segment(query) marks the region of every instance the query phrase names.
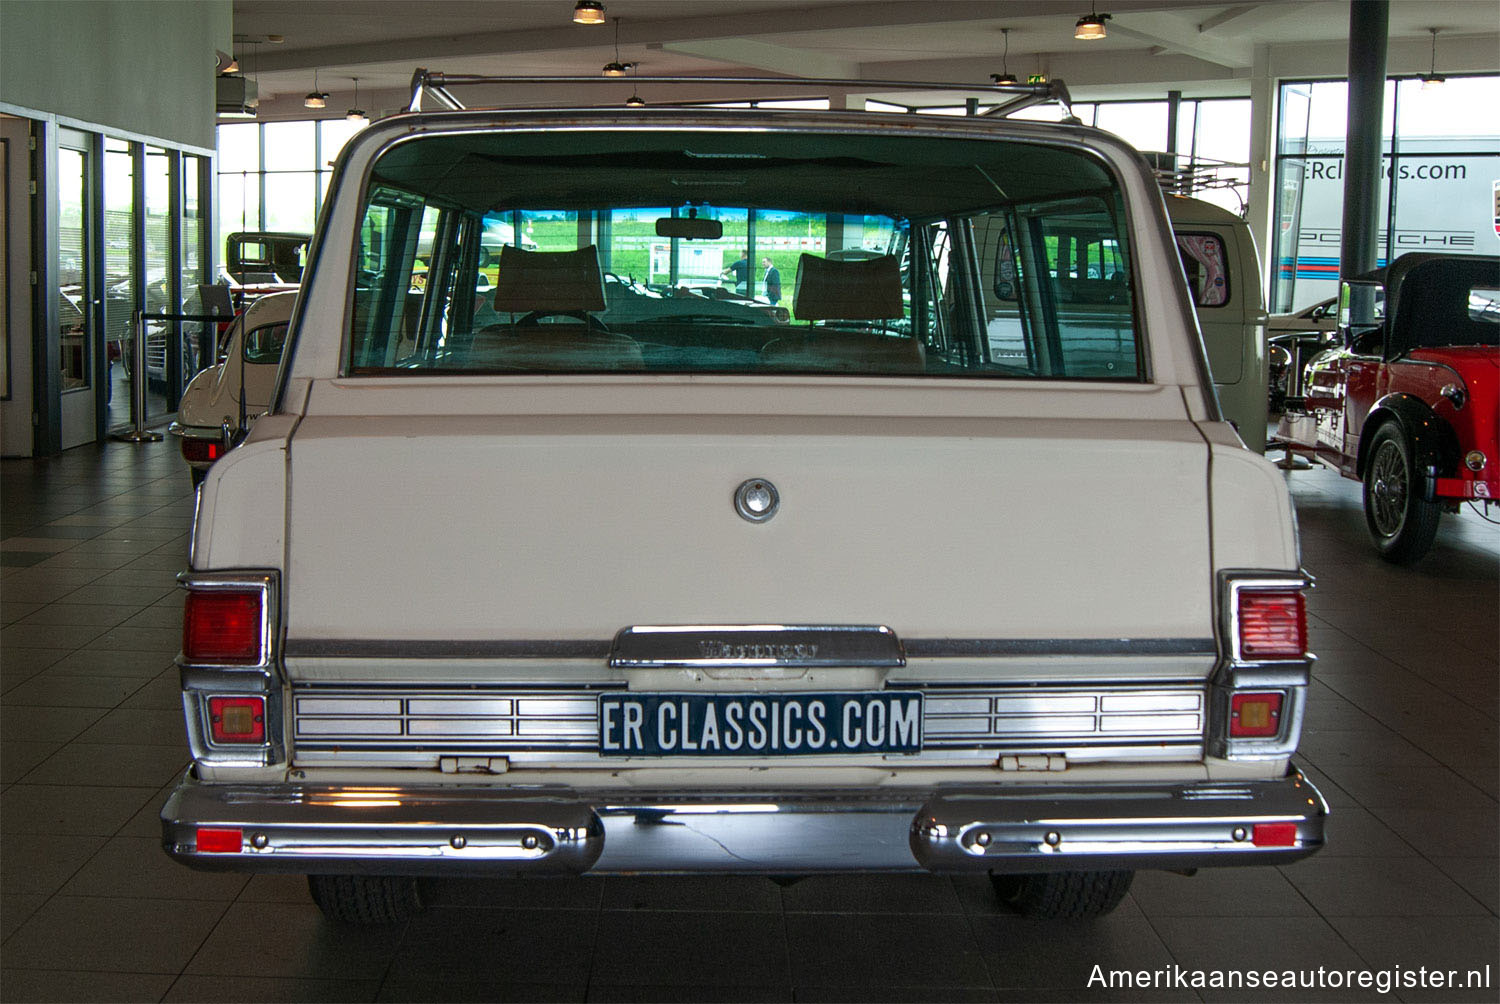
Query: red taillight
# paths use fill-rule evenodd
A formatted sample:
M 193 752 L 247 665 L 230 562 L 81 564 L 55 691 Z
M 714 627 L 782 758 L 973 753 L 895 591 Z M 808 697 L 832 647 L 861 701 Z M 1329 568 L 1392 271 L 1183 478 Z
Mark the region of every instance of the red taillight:
M 1279 659 L 1304 657 L 1307 647 L 1306 613 L 1303 594 L 1297 589 L 1243 589 L 1238 595 L 1239 656 L 1246 659 Z
M 240 828 L 198 827 L 196 831 L 196 847 L 199 852 L 220 853 L 239 853 L 243 848 L 243 834 Z
M 1280 733 L 1283 694 L 1279 692 L 1264 693 L 1237 693 L 1232 696 L 1229 732 L 1230 737 L 1274 737 Z
M 190 462 L 208 463 L 217 459 L 225 453 L 223 441 L 212 439 L 206 439 L 184 436 L 181 442 L 182 452 L 185 459 Z
M 208 702 L 212 741 L 216 743 L 239 743 L 262 744 L 265 739 L 265 703 L 262 697 L 210 697 Z
M 262 592 L 258 590 L 189 591 L 185 604 L 183 652 L 185 661 L 222 664 L 254 664 L 260 662 L 262 642 Z
M 1282 847 L 1295 846 L 1297 833 L 1296 823 L 1262 823 L 1252 826 L 1252 842 L 1254 846 L 1263 847 Z

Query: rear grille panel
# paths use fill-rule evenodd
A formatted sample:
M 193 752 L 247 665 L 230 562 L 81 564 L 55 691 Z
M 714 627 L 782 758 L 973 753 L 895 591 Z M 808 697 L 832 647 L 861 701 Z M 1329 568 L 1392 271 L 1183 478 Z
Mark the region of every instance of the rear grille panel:
M 525 760 L 598 761 L 597 695 L 624 689 L 610 684 L 558 688 L 516 687 L 409 687 L 352 684 L 295 686 L 292 695 L 294 761 L 303 764 L 417 764 L 445 756 L 491 756 Z M 924 691 L 924 753 L 897 759 L 925 764 L 991 758 L 1001 754 L 1065 753 L 1072 759 L 1195 759 L 1201 757 L 1206 701 L 1202 685 L 1072 686 L 923 686 L 901 683 L 898 689 Z

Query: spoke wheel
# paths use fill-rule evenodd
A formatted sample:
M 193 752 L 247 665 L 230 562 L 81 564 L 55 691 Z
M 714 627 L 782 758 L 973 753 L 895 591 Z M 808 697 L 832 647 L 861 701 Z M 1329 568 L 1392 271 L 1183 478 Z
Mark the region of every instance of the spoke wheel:
M 1409 564 L 1421 558 L 1430 548 L 1435 536 L 1441 511 L 1438 505 L 1423 499 L 1411 449 L 1399 427 L 1388 422 L 1376 432 L 1364 478 L 1364 507 L 1368 528 L 1381 556 L 1392 563 Z

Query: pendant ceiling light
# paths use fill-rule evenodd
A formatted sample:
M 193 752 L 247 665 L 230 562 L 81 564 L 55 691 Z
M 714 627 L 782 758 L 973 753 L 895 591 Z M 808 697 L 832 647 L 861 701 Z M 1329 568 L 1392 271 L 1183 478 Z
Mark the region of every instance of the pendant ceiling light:
M 998 74 L 991 74 L 991 80 L 998 85 L 1014 85 L 1019 82 L 1017 77 L 1008 71 L 1009 28 L 1000 28 L 1004 41 L 1004 47 L 1002 59 L 1002 72 Z
M 1429 28 L 1432 37 L 1431 44 L 1431 60 L 1429 74 L 1419 77 L 1422 82 L 1422 90 L 1434 89 L 1442 86 L 1446 78 L 1436 73 L 1435 68 L 1435 49 L 1436 37 L 1440 29 L 1436 28 Z
M 613 18 L 615 25 L 615 36 L 614 59 L 602 67 L 602 74 L 607 77 L 621 77 L 626 75 L 629 64 L 621 62 L 619 54 L 619 34 L 621 17 Z
M 575 23 L 587 25 L 596 25 L 605 23 L 605 4 L 596 0 L 580 0 L 575 5 L 573 12 L 572 19 Z
M 327 94 L 319 90 L 317 82 L 317 75 L 318 71 L 315 68 L 315 82 L 313 91 L 308 93 L 304 99 L 304 107 L 311 109 L 323 109 L 326 105 Z
M 358 78 L 353 76 L 354 90 L 354 95 L 353 106 L 346 111 L 346 120 L 353 122 L 362 122 L 368 120 L 364 111 L 358 107 Z
M 1089 14 L 1082 17 L 1076 22 L 1074 38 L 1082 40 L 1104 39 L 1107 35 L 1105 22 L 1111 18 L 1110 13 L 1097 14 L 1092 2 Z

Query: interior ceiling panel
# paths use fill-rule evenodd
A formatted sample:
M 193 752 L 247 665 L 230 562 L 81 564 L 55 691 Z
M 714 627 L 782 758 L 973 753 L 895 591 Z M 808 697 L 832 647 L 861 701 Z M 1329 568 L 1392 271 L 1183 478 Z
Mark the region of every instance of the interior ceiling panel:
M 1256 46 L 1347 45 L 1348 0 L 1270 0 L 1220 5 L 1178 0 L 1124 0 L 1096 5 L 1111 14 L 1108 39 L 1086 43 L 1072 39 L 1073 23 L 1090 5 L 1007 0 L 607 0 L 606 17 L 618 19 L 620 57 L 643 75 L 786 75 L 983 82 L 1001 67 L 1004 28 L 1009 29 L 1009 71 L 1069 76 L 1103 56 L 1122 82 L 1164 82 L 1197 70 L 1197 79 L 1230 83 L 1248 78 Z M 380 93 L 369 105 L 388 108 L 400 98 L 418 65 L 449 73 L 594 76 L 615 54 L 615 23 L 584 27 L 571 22 L 572 0 L 431 0 L 417 4 L 384 0 L 233 0 L 235 48 L 243 68 L 258 79 L 262 99 L 298 106 L 317 69 L 322 91 L 346 92 L 358 76 L 362 93 Z M 1496 49 L 1495 4 L 1465 0 L 1394 0 L 1390 10 L 1390 38 L 1409 41 L 1408 61 L 1427 54 L 1430 27 L 1442 28 L 1437 49 L 1466 36 Z M 1343 74 L 1342 59 L 1327 72 Z

